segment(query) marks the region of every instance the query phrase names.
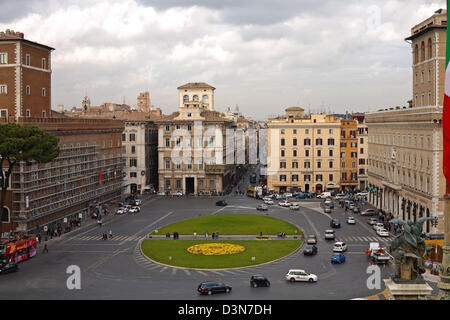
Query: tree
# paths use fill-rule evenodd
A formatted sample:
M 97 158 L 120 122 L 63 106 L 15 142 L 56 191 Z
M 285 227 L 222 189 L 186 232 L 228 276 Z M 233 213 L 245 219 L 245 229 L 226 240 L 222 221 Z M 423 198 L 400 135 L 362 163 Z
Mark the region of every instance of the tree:
M 46 163 L 51 161 L 57 157 L 60 151 L 58 146 L 59 140 L 56 136 L 45 132 L 40 128 L 31 126 L 23 126 L 13 123 L 7 124 L 0 124 L 0 173 L 1 195 L 0 199 L 1 217 L 3 214 L 4 206 L 6 199 L 6 193 L 9 186 L 9 181 L 14 165 L 19 162 L 23 161 L 30 165 L 33 160 L 39 163 Z M 2 227 L 2 223 L 0 220 L 0 236 L 3 232 Z

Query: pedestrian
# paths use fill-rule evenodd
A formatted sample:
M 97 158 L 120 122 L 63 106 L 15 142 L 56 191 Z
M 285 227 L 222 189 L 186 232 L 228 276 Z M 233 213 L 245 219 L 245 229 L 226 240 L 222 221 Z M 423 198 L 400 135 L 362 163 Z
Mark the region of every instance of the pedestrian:
M 43 253 L 46 252 L 48 253 L 48 246 L 49 245 L 45 244 L 44 245 Z
M 110 228 L 109 233 L 110 240 L 113 236 L 112 231 Z

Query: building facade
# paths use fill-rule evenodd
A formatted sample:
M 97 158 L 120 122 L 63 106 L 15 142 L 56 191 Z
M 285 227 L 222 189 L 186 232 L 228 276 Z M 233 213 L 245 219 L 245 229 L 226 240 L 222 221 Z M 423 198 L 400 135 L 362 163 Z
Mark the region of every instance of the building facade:
M 54 49 L 50 47 L 25 39 L 23 33 L 19 32 L 15 32 L 8 29 L 6 32 L 0 32 L 0 117 L 5 121 L 17 121 L 19 117 L 50 117 L 51 107 L 51 53 Z
M 292 192 L 296 191 L 313 192 L 333 191 L 340 188 L 340 145 L 341 123 L 340 119 L 323 114 L 316 114 L 304 115 L 304 109 L 297 107 L 293 107 L 285 109 L 285 115 L 274 118 L 268 120 L 267 147 L 267 187 L 269 191 L 282 193 L 288 191 Z
M 413 99 L 410 107 L 397 107 L 366 114 L 366 121 L 369 131 L 369 201 L 387 214 L 406 220 L 414 221 L 421 217 L 436 217 L 440 220 L 436 228 L 428 221 L 424 227 L 424 231 L 428 233 L 438 233 L 443 231 L 443 219 L 445 184 L 442 166 L 443 161 L 442 106 L 444 95 L 445 54 L 446 32 L 446 11 L 441 9 L 435 12 L 433 16 L 412 28 L 411 35 L 406 39 L 411 41 L 412 48 L 413 82 Z
M 341 161 L 341 174 L 340 183 L 342 191 L 348 191 L 352 192 L 356 190 L 358 186 L 358 154 L 357 121 L 349 119 L 342 119 L 341 122 L 340 153 Z
M 359 113 L 357 114 L 352 114 L 351 117 L 353 120 L 357 121 L 357 129 L 358 151 L 358 186 L 361 191 L 368 189 L 368 164 L 369 154 L 368 133 L 368 129 L 367 125 L 365 121 L 365 114 Z
M 178 88 L 179 98 L 179 110 L 171 115 L 165 116 L 155 122 L 158 124 L 158 148 L 159 160 L 158 164 L 159 182 L 159 191 L 168 193 L 181 192 L 185 194 L 215 194 L 225 192 L 230 190 L 235 179 L 236 169 L 234 164 L 226 164 L 226 130 L 231 126 L 232 121 L 223 117 L 221 113 L 214 111 L 214 92 L 215 88 L 205 83 L 189 83 Z

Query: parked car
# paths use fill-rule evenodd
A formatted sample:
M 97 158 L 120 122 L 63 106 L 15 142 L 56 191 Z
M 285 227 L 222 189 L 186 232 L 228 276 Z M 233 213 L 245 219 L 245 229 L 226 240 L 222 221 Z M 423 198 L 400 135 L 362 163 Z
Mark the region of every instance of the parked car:
M 131 213 L 136 213 L 139 211 L 135 208 L 137 207 L 134 207 L 130 208 L 128 212 Z
M 335 238 L 335 231 L 333 230 L 326 230 L 325 233 L 325 240 L 334 240 Z
M 378 228 L 376 232 L 378 236 L 383 237 L 389 237 L 389 232 L 384 228 Z
M 273 205 L 274 203 L 275 202 L 271 199 L 266 199 L 268 200 L 264 200 L 264 203 L 267 205 Z
M 331 208 L 329 206 L 325 206 L 324 209 L 324 213 L 331 214 L 332 212 Z
M 341 224 L 340 226 L 340 221 L 337 219 L 332 219 L 330 222 L 330 227 L 335 228 L 340 228 Z
M 140 212 L 140 208 L 141 207 L 137 206 L 132 207 L 137 211 L 135 212 Z
M 374 224 L 378 223 L 378 219 L 376 218 L 369 218 L 367 221 L 368 224 L 371 225 L 376 225 Z
M 279 194 L 274 194 L 273 197 L 273 199 L 278 200 L 282 199 L 282 196 Z
M 316 235 L 308 235 L 307 240 L 307 244 L 317 244 L 317 239 Z
M 366 210 L 362 212 L 361 211 L 361 216 L 373 216 L 377 215 L 377 212 L 373 209 L 368 209 Z
M 284 193 L 282 197 L 285 199 L 292 198 L 293 196 L 293 194 L 288 192 Z
M 318 278 L 316 275 L 308 273 L 306 271 L 298 269 L 292 269 L 290 270 L 289 270 L 285 277 L 288 281 L 292 282 L 301 281 L 313 282 L 317 282 Z
M 119 208 L 116 212 L 116 214 L 124 214 L 125 212 L 123 208 Z
M 309 198 L 309 195 L 305 193 L 301 193 L 297 195 L 296 198 L 297 199 L 305 199 Z
M 334 253 L 332 257 L 331 258 L 331 262 L 332 264 L 337 263 L 344 263 L 346 259 L 344 254 L 340 253 Z
M 318 195 L 317 194 L 317 198 L 324 199 L 328 197 L 331 197 L 331 192 L 324 192 L 322 193 Z
M 317 254 L 318 250 L 318 248 L 314 245 L 308 245 L 304 248 L 303 253 L 305 255 L 313 255 Z
M 17 262 L 12 261 L 2 260 L 2 261 L 0 264 L 0 275 L 18 271 L 18 266 Z
M 342 252 L 347 251 L 347 245 L 343 242 L 336 242 L 333 246 L 333 252 Z
M 368 192 L 366 191 L 362 191 L 360 192 L 359 192 L 355 195 L 359 196 L 363 196 L 364 197 L 368 195 Z
M 344 198 L 345 198 L 346 195 L 341 193 L 339 195 L 338 193 L 335 197 L 336 200 L 340 200 Z
M 216 202 L 216 206 L 227 206 L 227 202 L 224 200 L 220 200 Z
M 255 288 L 258 287 L 268 287 L 270 286 L 270 282 L 267 277 L 264 276 L 259 274 L 255 274 L 257 275 L 252 275 L 250 279 L 250 286 Z
M 179 191 L 173 193 L 170 195 L 174 196 L 179 197 L 183 196 L 183 193 Z
M 280 201 L 278 204 L 279 206 L 286 207 L 290 207 L 291 205 L 291 203 L 289 201 L 285 200 L 284 201 Z
M 223 292 L 229 293 L 232 289 L 232 287 L 221 282 L 203 282 L 198 286 L 197 291 L 201 294 L 206 294 L 210 295 L 214 293 L 218 293 Z
M 259 211 L 268 211 L 268 206 L 265 204 L 261 204 L 259 205 L 255 208 Z
M 291 204 L 291 206 L 289 208 L 292 210 L 298 211 L 300 208 L 301 207 L 297 204 Z
M 372 226 L 375 231 L 380 228 L 384 228 L 384 224 L 379 222 L 376 222 L 378 223 L 372 225 Z
M 158 192 L 157 195 L 160 196 L 166 196 L 166 192 Z
M 135 205 L 138 206 L 142 204 L 142 201 L 140 199 L 136 199 L 135 201 Z
M 356 224 L 356 221 L 354 217 L 348 217 L 347 220 L 347 224 Z

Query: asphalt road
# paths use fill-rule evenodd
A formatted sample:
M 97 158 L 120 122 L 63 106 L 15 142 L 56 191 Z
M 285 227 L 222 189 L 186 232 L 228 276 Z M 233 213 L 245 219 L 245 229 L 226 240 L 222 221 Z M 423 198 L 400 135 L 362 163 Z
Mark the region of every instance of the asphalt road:
M 154 196 L 145 199 L 140 213 L 107 216 L 101 228 L 94 224 L 77 230 L 49 242 L 49 253 L 42 253 L 42 244 L 37 256 L 20 264 L 19 272 L 3 275 L 0 279 L 0 297 L 11 299 L 175 299 L 185 300 L 206 299 L 284 300 L 307 299 L 350 299 L 374 295 L 386 289 L 382 280 L 380 289 L 368 289 L 367 280 L 370 275 L 367 271 L 368 263 L 365 253 L 370 241 L 378 241 L 389 247 L 389 240 L 379 238 L 366 222 L 366 218 L 356 216 L 357 225 L 347 225 L 344 220 L 348 214 L 337 205 L 330 216 L 340 218 L 342 227 L 336 230 L 336 240 L 343 240 L 348 244 L 347 261 L 342 265 L 331 265 L 332 242 L 324 241 L 324 231 L 329 228 L 330 217 L 323 213 L 318 200 L 303 201 L 299 212 L 273 205 L 268 212 L 258 212 L 255 208 L 261 201 L 242 196 L 227 196 L 228 207 L 215 207 L 215 201 L 219 198 L 169 198 Z M 138 244 L 148 233 L 165 225 L 188 218 L 215 214 L 230 214 L 234 213 L 269 214 L 297 225 L 307 234 L 316 234 L 319 240 L 318 245 L 319 251 L 316 256 L 303 256 L 301 250 L 279 261 L 255 267 L 228 270 L 210 271 L 173 268 L 153 263 L 141 255 Z M 196 293 L 197 284 L 207 280 L 220 280 L 233 286 L 232 292 L 226 295 L 200 296 Z M 302 269 L 317 275 L 320 280 L 316 283 L 289 283 L 283 278 L 289 269 Z M 66 271 L 70 265 L 77 265 L 81 271 L 81 289 L 68 290 L 67 281 L 70 275 Z M 249 277 L 256 273 L 265 274 L 273 284 L 268 288 L 250 288 Z M 101 239 L 102 232 L 112 229 L 114 239 L 105 241 Z M 381 268 L 381 278 L 386 279 L 392 272 L 392 267 Z

